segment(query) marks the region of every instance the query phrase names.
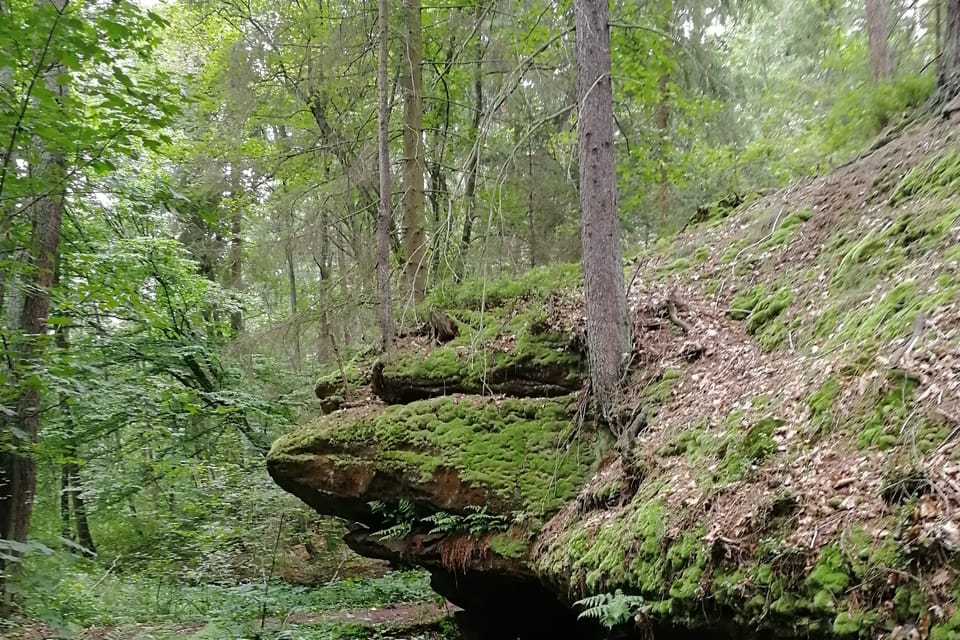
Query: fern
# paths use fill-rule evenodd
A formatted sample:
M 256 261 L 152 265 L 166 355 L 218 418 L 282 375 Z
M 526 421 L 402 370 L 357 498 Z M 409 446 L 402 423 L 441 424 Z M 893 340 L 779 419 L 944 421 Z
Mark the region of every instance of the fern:
M 413 527 L 416 521 L 416 513 L 413 503 L 405 499 L 401 499 L 395 508 L 392 508 L 384 502 L 376 500 L 367 503 L 372 512 L 382 517 L 390 526 L 374 533 L 381 539 L 400 539 L 406 537 L 413 531 Z
M 593 619 L 598 621 L 608 629 L 610 629 L 628 622 L 638 614 L 644 611 L 644 601 L 642 596 L 624 594 L 622 590 L 618 589 L 612 594 L 608 593 L 593 595 L 578 601 L 574 604 L 585 609 L 578 615 L 578 619 Z
M 375 533 L 380 539 L 389 540 L 399 540 L 409 535 L 412 531 L 412 523 L 408 522 L 404 522 L 386 528 Z
M 448 534 L 459 530 L 463 527 L 464 517 L 446 512 L 438 512 L 422 520 L 425 523 L 434 525 L 430 532 L 431 534 L 436 533 Z

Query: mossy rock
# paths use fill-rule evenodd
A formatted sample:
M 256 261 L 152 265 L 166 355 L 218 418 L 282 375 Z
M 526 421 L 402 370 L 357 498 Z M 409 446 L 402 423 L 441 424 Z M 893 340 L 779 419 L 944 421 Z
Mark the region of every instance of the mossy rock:
M 483 314 L 464 310 L 452 311 L 462 328 L 460 335 L 445 345 L 425 350 L 415 348 L 401 349 L 376 366 L 373 378 L 373 391 L 388 403 L 403 403 L 457 393 L 495 393 L 519 397 L 551 397 L 565 395 L 580 388 L 586 377 L 586 363 L 583 354 L 570 347 L 571 337 L 544 326 L 543 314 L 534 304 L 518 313 L 496 312 Z
M 499 399 L 468 397 L 446 397 L 389 407 L 373 416 L 365 408 L 324 417 L 276 440 L 268 457 L 268 468 L 278 483 L 318 509 L 338 510 L 334 515 L 364 515 L 367 500 L 396 501 L 404 499 L 430 510 L 464 511 L 469 505 L 486 504 L 497 514 L 519 510 L 538 517 L 556 510 L 575 495 L 596 459 L 594 436 L 577 430 L 572 399 Z

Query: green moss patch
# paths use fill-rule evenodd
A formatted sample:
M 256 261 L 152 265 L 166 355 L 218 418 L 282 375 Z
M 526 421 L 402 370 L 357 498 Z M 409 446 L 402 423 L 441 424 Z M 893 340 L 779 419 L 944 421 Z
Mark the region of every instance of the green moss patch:
M 872 396 L 868 396 L 860 413 L 850 420 L 850 427 L 854 429 L 858 445 L 864 448 L 888 449 L 896 445 L 911 416 L 911 397 L 920 384 L 915 380 L 896 373 L 890 373 L 882 388 Z
M 891 198 L 891 204 L 896 206 L 915 198 L 923 196 L 938 197 L 951 196 L 955 194 L 960 183 L 960 150 L 950 149 L 935 158 L 925 161 L 908 172 L 895 190 Z
M 579 388 L 586 374 L 585 360 L 581 354 L 569 348 L 570 337 L 545 327 L 544 313 L 535 303 L 517 313 L 503 312 L 451 311 L 460 325 L 460 335 L 451 342 L 425 352 L 417 349 L 401 350 L 383 363 L 382 375 L 390 389 L 382 395 L 389 401 L 404 401 L 456 392 L 479 393 L 491 390 L 512 395 L 560 395 Z
M 510 274 L 492 278 L 477 277 L 468 279 L 460 283 L 439 282 L 433 287 L 425 305 L 446 310 L 453 309 L 463 309 L 476 310 L 502 306 L 514 301 L 535 298 L 545 298 L 548 294 L 561 290 L 576 287 L 582 283 L 582 267 L 579 263 L 567 264 L 555 264 L 535 268 L 520 274 Z
M 788 287 L 769 288 L 763 284 L 758 284 L 747 292 L 734 298 L 727 315 L 736 320 L 747 320 L 747 331 L 757 339 L 765 350 L 774 350 L 786 341 L 789 328 L 783 321 L 782 314 L 793 302 L 794 294 Z
M 918 259 L 927 260 L 932 252 L 946 248 L 950 235 L 960 222 L 960 208 L 949 202 L 933 202 L 903 213 L 878 229 L 872 229 L 861 238 L 854 240 L 841 237 L 829 245 L 826 251 L 828 257 L 833 256 L 836 263 L 832 268 L 830 287 L 834 293 L 863 289 L 865 285 L 896 275 L 909 263 Z
M 885 293 L 875 301 L 866 303 L 856 297 L 838 300 L 820 315 L 830 321 L 818 321 L 816 326 L 821 327 L 820 335 L 829 336 L 823 344 L 827 349 L 841 346 L 854 347 L 865 353 L 865 347 L 876 347 L 910 335 L 913 324 L 919 313 L 928 314 L 953 301 L 960 295 L 960 283 L 952 280 L 931 282 L 923 286 L 915 280 L 905 280 Z
M 797 231 L 802 225 L 812 217 L 812 210 L 808 208 L 790 214 L 783 219 L 780 223 L 761 243 L 759 247 L 761 251 L 769 250 L 784 245 Z
M 573 418 L 573 401 L 567 398 L 555 400 L 487 399 L 446 397 L 386 408 L 377 415 L 352 419 L 344 414 L 322 418 L 279 439 L 268 456 L 275 461 L 287 456 L 343 452 L 346 459 L 354 451 L 374 468 L 404 472 L 415 482 L 430 482 L 436 473 L 445 470 L 455 470 L 461 482 L 484 488 L 519 510 L 538 515 L 554 511 L 575 495 L 596 457 L 592 436 L 578 435 Z

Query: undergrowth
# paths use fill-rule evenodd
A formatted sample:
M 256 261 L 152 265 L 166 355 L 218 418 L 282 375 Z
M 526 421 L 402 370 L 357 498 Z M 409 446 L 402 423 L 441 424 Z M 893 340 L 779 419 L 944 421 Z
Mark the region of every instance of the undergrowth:
M 70 634 L 91 626 L 123 627 L 147 624 L 161 627 L 185 623 L 200 623 L 220 630 L 222 637 L 243 637 L 242 632 L 259 622 L 261 616 L 276 620 L 298 612 L 314 614 L 339 610 L 377 607 L 392 603 L 431 602 L 437 598 L 430 588 L 428 574 L 417 571 L 389 573 L 381 577 L 341 579 L 318 587 L 297 586 L 274 580 L 265 586 L 263 582 L 224 584 L 192 582 L 169 572 L 168 566 L 134 573 L 115 573 L 88 561 L 75 558 L 63 552 L 47 556 L 32 556 L 27 559 L 29 572 L 16 588 L 31 594 L 22 613 L 29 619 L 38 620 Z

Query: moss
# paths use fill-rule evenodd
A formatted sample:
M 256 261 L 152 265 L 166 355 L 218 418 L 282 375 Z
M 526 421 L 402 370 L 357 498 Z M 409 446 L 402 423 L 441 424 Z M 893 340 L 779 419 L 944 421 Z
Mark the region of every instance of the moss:
M 315 392 L 318 397 L 322 398 L 344 394 L 344 376 L 351 395 L 359 392 L 361 388 L 369 384 L 370 380 L 370 363 L 375 355 L 369 351 L 364 351 L 344 360 L 342 371 L 339 363 L 335 361 L 327 364 L 319 376 L 315 385 Z
M 865 399 L 861 411 L 850 420 L 851 427 L 855 429 L 858 445 L 863 448 L 875 447 L 882 450 L 890 448 L 897 443 L 898 437 L 910 415 L 911 396 L 919 385 L 917 381 L 892 371 L 878 391 Z
M 738 417 L 727 430 L 726 442 L 722 446 L 723 458 L 721 481 L 730 481 L 741 478 L 753 467 L 761 463 L 771 454 L 776 451 L 777 446 L 772 436 L 775 430 L 782 425 L 783 421 L 770 417 L 765 417 L 750 425 L 745 429 L 740 426 Z
M 805 581 L 806 593 L 812 597 L 812 609 L 824 613 L 834 613 L 836 606 L 836 600 L 847 588 L 851 580 L 850 569 L 839 547 L 835 545 L 830 545 L 823 550 L 817 563 L 808 575 Z
M 644 388 L 642 393 L 644 401 L 644 406 L 647 412 L 649 418 L 656 414 L 661 406 L 671 398 L 673 390 L 682 377 L 682 370 L 677 368 L 666 368 L 659 376 L 649 383 Z
M 716 447 L 716 438 L 706 432 L 707 420 L 703 419 L 679 433 L 673 441 L 661 447 L 658 453 L 661 457 L 684 456 L 694 459 L 700 458 L 713 453 Z
M 833 633 L 839 637 L 857 637 L 862 636 L 866 637 L 870 632 L 875 621 L 875 616 L 868 615 L 865 611 L 842 611 L 835 617 L 832 628 Z
M 908 263 L 918 259 L 925 259 L 931 252 L 944 250 L 949 244 L 949 236 L 960 218 L 960 209 L 952 201 L 942 202 L 927 202 L 921 207 L 904 212 L 878 229 L 872 229 L 856 242 L 843 238 L 829 246 L 827 252 L 836 262 L 830 282 L 831 291 L 837 293 L 852 290 L 862 290 L 867 285 L 898 275 Z
M 462 481 L 485 488 L 517 508 L 536 515 L 552 512 L 576 494 L 593 462 L 592 435 L 586 440 L 574 439 L 573 402 L 568 398 L 553 400 L 502 399 L 497 401 L 445 397 L 398 406 L 388 406 L 376 416 L 347 420 L 342 416 L 323 418 L 278 439 L 270 453 L 271 460 L 316 451 L 373 450 L 376 454 L 365 454 L 365 459 L 385 469 L 401 470 L 427 481 L 440 469 L 455 469 Z
M 783 219 L 761 243 L 759 246 L 759 251 L 766 251 L 784 245 L 796 232 L 804 223 L 812 217 L 812 211 L 809 207 L 790 214 Z
M 451 342 L 425 353 L 419 350 L 400 351 L 384 363 L 383 376 L 399 381 L 400 385 L 407 381 L 434 382 L 439 385 L 461 386 L 480 391 L 488 381 L 510 380 L 520 369 L 539 374 L 555 369 L 561 372 L 561 381 L 574 388 L 586 373 L 582 355 L 568 348 L 569 336 L 544 328 L 544 313 L 538 305 L 532 304 L 516 314 L 503 309 L 484 313 L 462 310 L 449 312 L 460 324 L 460 334 Z
M 698 206 L 695 214 L 691 217 L 685 226 L 698 225 L 705 225 L 712 226 L 728 218 L 740 208 L 753 202 L 763 194 L 760 190 L 744 194 L 733 193 L 718 200 Z
M 555 291 L 577 287 L 582 281 L 582 266 L 578 263 L 560 263 L 532 269 L 520 274 L 509 274 L 494 278 L 473 277 L 458 284 L 447 281 L 439 281 L 423 304 L 427 307 L 434 307 L 444 309 L 464 309 L 475 310 L 498 307 L 517 300 L 535 298 L 543 298 Z
M 507 533 L 498 533 L 491 537 L 489 541 L 489 546 L 492 551 L 505 558 L 516 559 L 526 558 L 529 551 L 529 542 L 525 540 L 519 539 Z
M 931 627 L 929 634 L 929 640 L 960 640 L 960 607 L 956 607 L 952 614 L 949 618 Z M 960 590 L 954 592 L 953 599 L 954 603 L 960 602 Z
M 778 347 L 786 340 L 789 328 L 782 321 L 780 317 L 793 301 L 794 295 L 788 287 L 780 287 L 769 290 L 766 285 L 760 284 L 734 298 L 727 315 L 734 320 L 747 320 L 747 331 L 755 336 L 765 350 L 772 350 Z
M 834 407 L 842 392 L 842 386 L 836 378 L 829 378 L 807 399 L 807 405 L 810 411 L 810 427 L 813 432 L 823 434 L 835 424 L 836 420 L 834 413 Z
M 697 264 L 701 264 L 707 261 L 711 254 L 711 250 L 709 246 L 700 246 L 694 253 L 692 257 L 693 262 Z
M 928 314 L 960 297 L 960 282 L 952 281 L 945 285 L 934 283 L 922 288 L 916 280 L 907 280 L 895 286 L 874 303 L 862 304 L 848 300 L 835 305 L 833 309 L 844 318 L 824 344 L 827 349 L 839 347 L 854 349 L 872 359 L 873 355 L 867 348 L 879 346 L 910 335 L 914 321 L 919 313 Z
M 960 150 L 954 149 L 949 149 L 938 156 L 924 162 L 910 170 L 895 189 L 890 201 L 892 206 L 898 206 L 910 200 L 921 196 L 940 197 L 953 195 L 960 184 Z

